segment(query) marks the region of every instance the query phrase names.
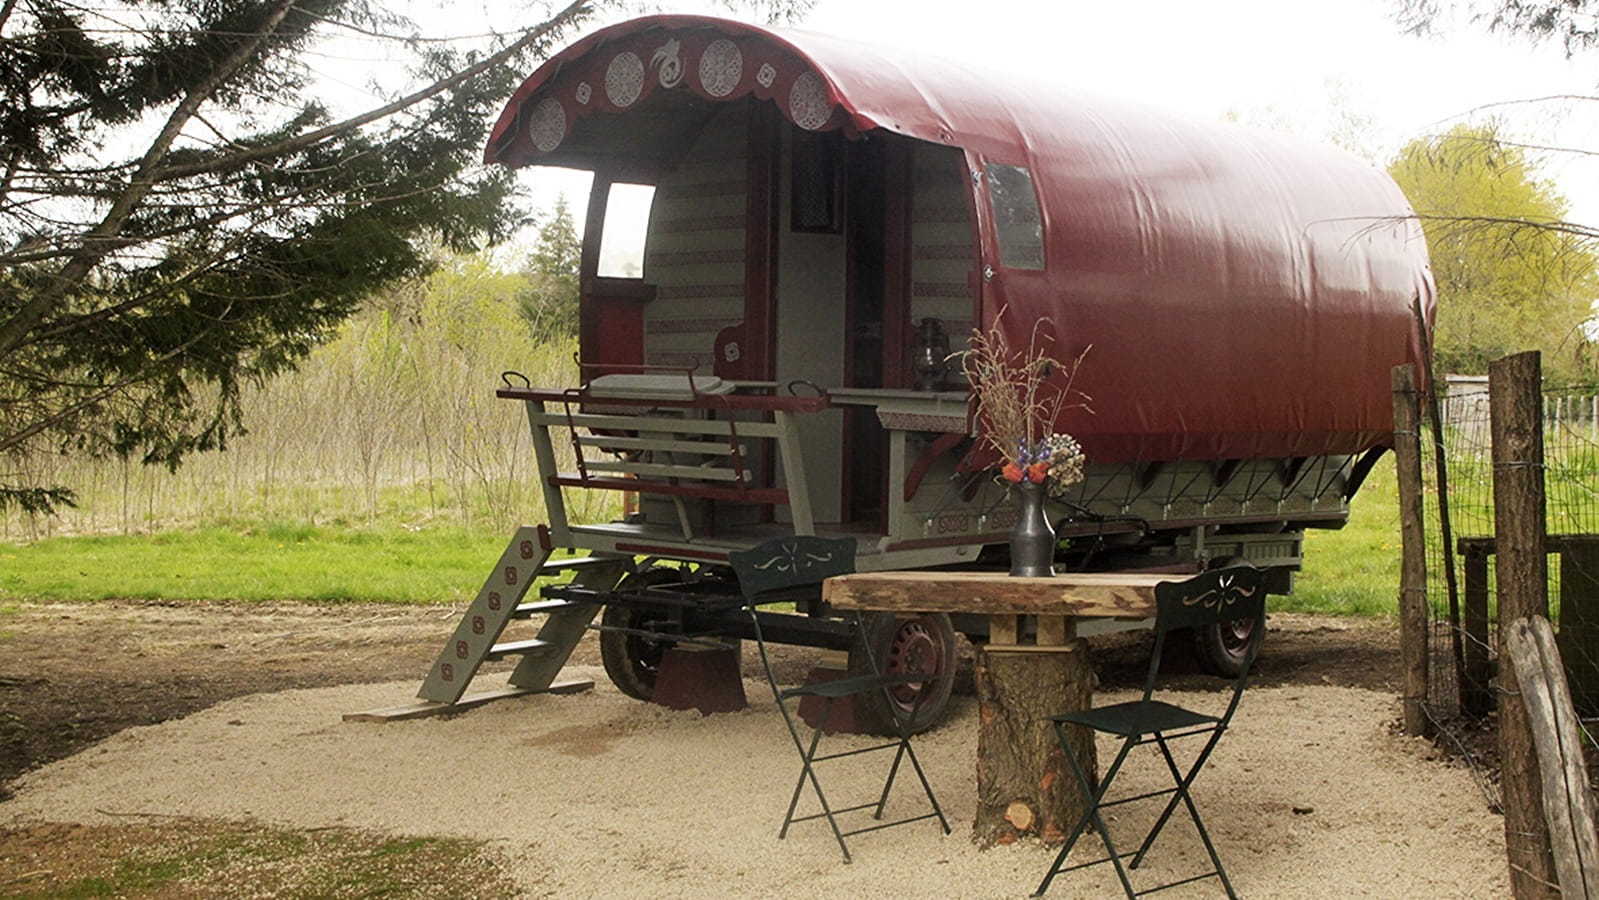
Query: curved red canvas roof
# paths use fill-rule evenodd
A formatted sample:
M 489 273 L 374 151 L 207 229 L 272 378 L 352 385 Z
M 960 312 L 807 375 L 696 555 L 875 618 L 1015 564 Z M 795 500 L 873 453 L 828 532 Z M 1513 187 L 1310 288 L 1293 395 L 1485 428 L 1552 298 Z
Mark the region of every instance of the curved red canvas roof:
M 1058 426 L 1077 435 L 1095 461 L 1296 457 L 1360 451 L 1392 442 L 1389 368 L 1421 358 L 1411 305 L 1419 298 L 1429 322 L 1434 298 L 1424 242 L 1408 203 L 1392 180 L 1372 165 L 1340 150 L 991 72 L 932 56 L 817 34 L 694 16 L 652 16 L 610 26 L 578 41 L 542 65 L 516 92 L 493 130 L 485 159 L 515 166 L 558 160 L 571 125 L 589 114 L 624 112 L 656 89 L 686 89 L 709 101 L 753 96 L 773 102 L 799 128 L 864 134 L 878 129 L 964 149 L 975 172 L 990 162 L 1029 168 L 1043 217 L 1044 270 L 1029 271 L 1001 266 L 988 202 L 976 192 L 981 252 L 973 271 L 992 267 L 995 276 L 981 286 L 982 325 L 1000 317 L 1013 346 L 1024 346 L 1035 321 L 1047 317 L 1061 337 L 1055 356 L 1069 359 L 1091 345 L 1075 385 L 1093 398 L 1092 411 L 1072 410 Z

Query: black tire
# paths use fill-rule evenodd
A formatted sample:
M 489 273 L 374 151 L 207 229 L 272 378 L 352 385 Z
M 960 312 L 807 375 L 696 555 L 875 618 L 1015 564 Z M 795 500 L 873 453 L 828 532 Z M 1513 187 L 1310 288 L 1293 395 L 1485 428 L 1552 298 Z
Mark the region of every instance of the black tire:
M 624 695 L 646 701 L 652 700 L 662 655 L 666 649 L 675 646 L 675 642 L 654 640 L 643 636 L 613 629 L 649 630 L 651 621 L 655 616 L 649 610 L 626 606 L 608 605 L 602 610 L 599 643 L 602 663 L 609 679 Z M 666 567 L 653 567 L 626 577 L 618 586 L 618 591 L 680 581 L 684 577 L 678 569 Z
M 903 715 L 915 709 L 910 724 L 913 733 L 924 732 L 943 718 L 952 690 L 955 673 L 955 635 L 948 614 L 929 614 L 900 618 L 888 612 L 864 616 L 863 632 L 850 651 L 849 670 L 852 675 L 868 673 L 872 670 L 861 641 L 865 641 L 885 675 L 911 672 L 934 676 L 924 684 L 894 688 L 886 700 L 881 692 L 872 692 L 860 696 L 856 705 L 857 724 L 872 733 L 889 734 L 895 731 L 895 713 L 890 703 Z
M 1230 623 L 1223 623 L 1192 630 L 1195 654 L 1199 666 L 1206 673 L 1225 678 L 1237 678 L 1250 647 L 1258 648 L 1264 637 L 1264 622 L 1251 619 L 1240 619 Z M 1212 569 L 1244 564 L 1254 564 L 1248 559 L 1239 555 L 1212 560 L 1207 568 Z
M 1264 636 L 1264 621 L 1254 619 L 1240 619 L 1230 623 L 1220 623 L 1193 630 L 1195 654 L 1200 667 L 1209 674 L 1229 678 L 1236 678 L 1251 647 L 1258 647 Z

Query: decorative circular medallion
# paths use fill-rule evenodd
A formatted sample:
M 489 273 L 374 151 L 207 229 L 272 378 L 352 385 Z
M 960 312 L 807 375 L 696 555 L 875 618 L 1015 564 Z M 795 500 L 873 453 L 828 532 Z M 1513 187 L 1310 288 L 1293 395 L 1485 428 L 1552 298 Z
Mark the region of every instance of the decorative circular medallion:
M 636 54 L 630 51 L 626 51 L 617 55 L 608 66 L 605 77 L 605 93 L 609 101 L 618 108 L 627 108 L 637 101 L 642 91 L 645 69 L 643 62 Z
M 702 56 L 699 68 L 699 78 L 704 89 L 711 97 L 720 98 L 728 96 L 735 90 L 742 76 L 742 54 L 736 44 L 727 39 L 718 39 L 707 46 Z
M 561 103 L 553 98 L 546 98 L 537 105 L 531 114 L 528 131 L 535 147 L 541 152 L 548 153 L 557 148 L 565 137 L 567 126 L 567 118 Z
M 789 99 L 790 115 L 795 124 L 804 130 L 815 131 L 824 127 L 830 118 L 832 110 L 827 98 L 825 87 L 819 77 L 813 72 L 805 72 L 796 79 L 791 87 Z

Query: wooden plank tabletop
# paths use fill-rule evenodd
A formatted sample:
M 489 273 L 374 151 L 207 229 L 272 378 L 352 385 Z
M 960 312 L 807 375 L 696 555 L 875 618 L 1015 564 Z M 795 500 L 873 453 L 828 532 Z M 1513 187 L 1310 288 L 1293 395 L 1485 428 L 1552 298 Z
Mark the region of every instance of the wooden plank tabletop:
M 1073 573 L 1047 577 L 1014 577 L 1002 572 L 904 570 L 844 575 L 826 579 L 822 596 L 836 608 L 874 611 L 967 613 L 988 615 L 1023 614 L 1134 618 L 1153 617 L 1155 609 L 1154 586 L 1161 581 L 1180 580 L 1182 576 L 1116 573 Z

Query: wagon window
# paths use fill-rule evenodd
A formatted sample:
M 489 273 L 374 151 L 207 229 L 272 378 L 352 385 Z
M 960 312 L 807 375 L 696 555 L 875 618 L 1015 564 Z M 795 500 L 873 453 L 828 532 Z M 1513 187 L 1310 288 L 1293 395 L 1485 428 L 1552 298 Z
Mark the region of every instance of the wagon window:
M 990 200 L 994 215 L 999 245 L 1001 265 L 1013 268 L 1044 269 L 1044 254 L 1040 211 L 1029 170 L 1024 167 L 990 163 L 985 165 Z
M 609 189 L 602 231 L 598 275 L 603 277 L 642 278 L 645 247 L 650 212 L 655 188 L 650 185 L 613 183 Z

